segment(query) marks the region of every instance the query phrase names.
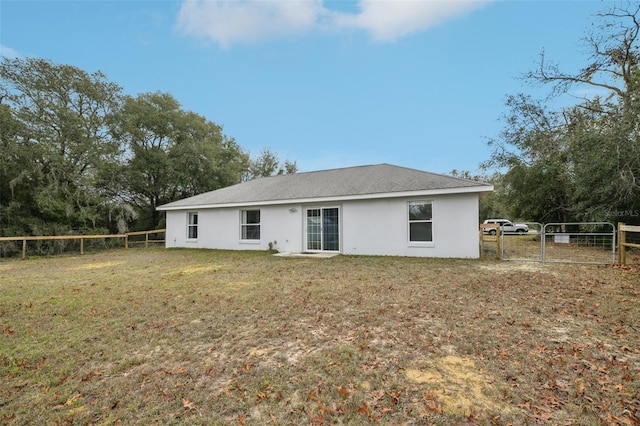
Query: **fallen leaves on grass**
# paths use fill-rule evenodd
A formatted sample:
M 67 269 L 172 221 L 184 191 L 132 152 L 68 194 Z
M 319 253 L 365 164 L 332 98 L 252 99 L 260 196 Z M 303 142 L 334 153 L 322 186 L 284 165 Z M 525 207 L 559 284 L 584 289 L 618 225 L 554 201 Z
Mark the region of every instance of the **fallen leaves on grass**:
M 573 265 L 526 265 L 462 260 L 334 257 L 323 261 L 272 257 L 262 253 L 148 250 L 10 263 L 0 276 L 3 293 L 0 303 L 0 395 L 6 420 L 24 424 L 124 424 L 198 421 L 203 424 L 405 424 L 599 424 L 638 425 L 640 346 L 637 275 L 626 268 Z M 118 262 L 127 264 L 127 269 L 113 266 Z
M 605 266 L 615 269 L 617 269 L 635 273 L 640 273 L 640 265 L 631 265 L 625 264 L 616 263 L 612 264 L 609 264 Z
M 195 410 L 195 406 L 192 402 L 185 398 L 183 398 L 181 399 L 183 408 L 190 410 Z

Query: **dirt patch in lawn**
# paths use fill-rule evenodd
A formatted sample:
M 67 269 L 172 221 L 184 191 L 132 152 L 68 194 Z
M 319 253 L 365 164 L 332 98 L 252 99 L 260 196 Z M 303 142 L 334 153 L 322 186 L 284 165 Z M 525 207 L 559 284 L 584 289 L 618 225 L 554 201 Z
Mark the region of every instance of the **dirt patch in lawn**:
M 197 274 L 212 273 L 217 271 L 221 269 L 221 265 L 191 265 L 187 267 L 180 269 L 179 274 Z
M 505 408 L 502 404 L 491 399 L 490 394 L 496 393 L 491 384 L 494 380 L 481 370 L 473 359 L 452 355 L 445 356 L 422 361 L 424 365 L 419 369 L 407 369 L 405 372 L 408 379 L 413 382 L 423 384 L 432 400 L 438 402 L 441 406 L 435 405 L 437 412 L 439 407 L 447 414 L 470 416 L 475 415 L 486 415 L 491 412 L 497 412 Z

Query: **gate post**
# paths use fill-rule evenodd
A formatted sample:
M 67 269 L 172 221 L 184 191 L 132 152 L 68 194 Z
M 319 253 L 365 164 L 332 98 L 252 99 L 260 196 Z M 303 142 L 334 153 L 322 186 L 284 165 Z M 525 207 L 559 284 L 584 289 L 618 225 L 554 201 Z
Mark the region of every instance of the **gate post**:
M 481 255 L 484 251 L 485 243 L 485 238 L 486 236 L 485 231 L 488 229 L 495 230 L 495 234 L 491 234 L 491 231 L 488 231 L 492 239 L 495 235 L 496 241 L 496 259 L 499 260 L 503 257 L 502 256 L 500 226 L 493 224 L 481 224 L 479 233 Z
M 546 224 L 541 227 L 541 232 L 540 236 L 541 240 L 541 262 L 545 264 L 546 258 L 546 230 L 547 224 Z
M 626 264 L 626 254 L 625 250 L 626 236 L 626 232 L 624 229 L 624 222 L 618 222 L 618 246 L 617 263 L 622 264 Z

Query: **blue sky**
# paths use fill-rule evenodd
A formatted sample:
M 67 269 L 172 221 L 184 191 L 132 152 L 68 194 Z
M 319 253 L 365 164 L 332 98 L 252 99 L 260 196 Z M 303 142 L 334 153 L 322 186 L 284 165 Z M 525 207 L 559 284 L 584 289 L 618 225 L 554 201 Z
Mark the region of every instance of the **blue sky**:
M 594 0 L 570 1 L 293 0 L 93 1 L 0 0 L 0 45 L 4 56 L 46 58 L 56 63 L 73 65 L 89 72 L 102 71 L 128 94 L 158 91 L 171 93 L 186 110 L 193 111 L 222 126 L 226 134 L 255 156 L 268 147 L 282 159 L 296 161 L 300 171 L 369 164 L 388 163 L 441 173 L 455 169 L 476 172 L 479 163 L 491 156 L 486 140 L 500 134 L 505 96 L 522 92 L 543 96 L 548 90 L 529 86 L 518 78 L 533 67 L 541 51 L 568 71 L 578 69 L 588 58 L 580 40 L 594 20 L 593 15 L 612 3 Z

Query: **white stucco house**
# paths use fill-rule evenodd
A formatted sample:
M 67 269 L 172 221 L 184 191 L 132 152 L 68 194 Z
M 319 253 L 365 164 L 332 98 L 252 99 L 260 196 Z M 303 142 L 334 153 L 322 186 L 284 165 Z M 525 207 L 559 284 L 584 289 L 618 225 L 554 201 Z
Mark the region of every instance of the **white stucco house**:
M 157 209 L 166 212 L 166 247 L 181 247 L 250 250 L 266 250 L 270 248 L 289 253 L 327 252 L 346 254 L 472 258 L 479 258 L 478 208 L 480 195 L 492 192 L 494 188 L 488 184 L 386 164 L 380 164 L 282 175 L 260 178 L 163 205 Z

